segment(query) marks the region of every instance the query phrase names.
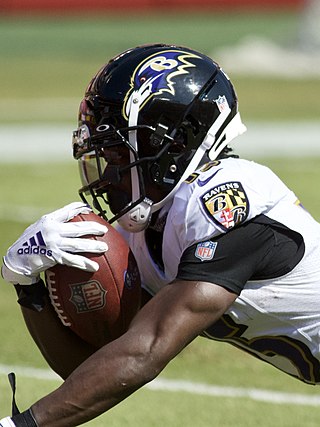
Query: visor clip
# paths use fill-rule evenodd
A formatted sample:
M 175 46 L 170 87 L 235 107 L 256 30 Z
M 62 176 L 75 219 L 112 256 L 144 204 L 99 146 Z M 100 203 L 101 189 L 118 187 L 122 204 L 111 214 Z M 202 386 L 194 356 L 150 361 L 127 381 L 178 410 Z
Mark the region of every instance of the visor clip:
M 155 129 L 155 130 L 151 136 L 150 139 L 150 143 L 152 147 L 160 147 L 163 143 L 166 136 L 167 130 L 168 132 L 168 127 L 165 126 L 160 123 L 159 123 Z

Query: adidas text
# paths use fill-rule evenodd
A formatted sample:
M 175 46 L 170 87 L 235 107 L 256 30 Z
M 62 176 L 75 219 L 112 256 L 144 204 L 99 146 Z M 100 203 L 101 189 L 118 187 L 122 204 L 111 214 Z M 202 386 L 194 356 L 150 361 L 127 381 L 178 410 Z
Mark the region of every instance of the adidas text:
M 52 255 L 52 251 L 48 249 L 39 247 L 38 246 L 32 247 L 33 246 L 29 246 L 24 248 L 19 248 L 17 252 L 19 256 L 20 255 L 32 255 L 30 254 L 37 255 L 47 256 L 51 257 Z

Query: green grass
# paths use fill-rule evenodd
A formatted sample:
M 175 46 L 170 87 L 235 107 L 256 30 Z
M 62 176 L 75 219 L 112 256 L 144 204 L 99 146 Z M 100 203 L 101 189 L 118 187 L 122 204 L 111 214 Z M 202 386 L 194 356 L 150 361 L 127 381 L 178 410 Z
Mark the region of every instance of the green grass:
M 320 414 L 320 408 L 294 405 L 281 405 L 258 402 L 244 398 L 239 399 L 203 396 L 182 392 L 177 393 L 142 389 L 123 404 L 94 421 L 86 424 L 95 427 L 107 425 L 112 427 L 145 425 L 158 427 L 159 425 L 193 427 L 208 427 L 212 425 L 246 427 L 254 426 L 271 427 L 275 425 L 283 427 L 317 427 Z M 4 254 L 7 248 L 21 233 L 28 224 L 44 213 L 77 199 L 77 189 L 79 184 L 75 163 L 24 165 L 18 164 L 0 165 L 0 180 L 9 184 L 2 187 L 2 197 L 0 231 L 0 254 Z M 308 386 L 293 379 L 229 345 L 198 338 L 173 361 L 168 366 L 161 375 L 165 378 L 180 379 L 223 386 L 257 388 L 304 394 L 320 394 L 317 387 Z M 0 287 L 0 310 L 1 314 L 0 331 L 2 346 L 0 356 L 0 364 L 8 364 L 46 368 L 45 362 L 26 331 L 12 287 L 1 280 Z M 314 191 L 314 182 L 320 182 L 320 158 L 304 159 L 291 159 L 268 159 L 264 162 L 280 175 L 290 187 L 295 190 L 304 204 L 316 218 L 320 220 L 320 205 Z M 18 387 L 17 398 L 20 408 L 26 408 L 36 400 L 59 385 L 59 381 L 39 380 L 18 376 Z M 0 375 L 0 413 L 4 415 L 9 413 L 10 403 L 10 394 L 8 382 L 5 375 Z M 23 206 L 34 207 L 34 211 L 28 210 Z M 25 209 L 26 215 L 25 220 L 22 214 Z
M 15 59 L 19 57 L 27 61 L 35 58 L 45 60 L 56 57 L 66 60 L 76 60 L 84 62 L 90 60 L 101 61 L 102 54 L 106 57 L 116 54 L 127 48 L 141 44 L 159 42 L 174 43 L 202 50 L 208 53 L 222 46 L 229 45 L 243 37 L 253 34 L 262 35 L 275 40 L 280 40 L 287 43 L 294 38 L 299 24 L 299 16 L 295 13 L 286 12 L 282 13 L 239 13 L 217 14 L 213 12 L 205 13 L 153 13 L 136 15 L 132 14 L 103 14 L 99 16 L 90 16 L 27 18 L 11 18 L 7 16 L 0 18 L 1 37 L 0 52 L 7 59 Z
M 207 427 L 211 426 L 228 427 L 233 426 L 254 427 L 258 425 L 264 427 L 280 426 L 285 427 L 317 427 L 320 413 L 318 408 L 289 405 L 278 405 L 252 401 L 241 398 L 237 399 L 201 396 L 184 393 L 174 394 L 166 392 L 150 391 L 145 389 L 139 391 L 117 407 L 86 425 L 93 427 L 145 426 L 152 427 L 166 426 L 171 427 Z M 44 392 L 48 392 L 59 383 L 51 381 L 37 381 L 29 379 L 19 380 L 18 405 L 35 400 Z M 0 380 L 0 393 L 5 396 L 7 387 L 4 381 Z M 20 397 L 23 389 L 29 393 L 28 398 Z M 7 408 L 11 402 L 6 398 L 7 404 Z
M 233 45 L 245 37 L 255 35 L 268 38 L 282 45 L 294 46 L 297 41 L 299 25 L 299 17 L 296 13 L 251 13 L 217 14 L 213 13 L 171 14 L 158 13 L 143 15 L 103 15 L 99 17 L 82 17 L 22 18 L 0 17 L 0 55 L 1 59 L 0 78 L 1 84 L 0 122 L 35 121 L 75 121 L 77 108 L 86 86 L 93 75 L 109 58 L 126 49 L 141 44 L 159 42 L 174 43 L 200 50 L 219 61 L 218 50 L 225 46 Z M 248 78 L 231 75 L 239 96 L 242 114 L 246 120 L 256 119 L 263 120 L 318 120 L 320 113 L 320 104 L 318 98 L 320 87 L 320 79 L 291 79 L 287 81 L 273 78 Z
M 300 18 L 294 13 L 276 14 L 152 14 L 141 16 L 106 15 L 98 17 L 20 18 L 0 17 L 1 92 L 0 109 L 0 123 L 75 122 L 78 104 L 90 78 L 108 58 L 125 49 L 142 43 L 163 42 L 186 45 L 212 55 L 223 46 L 229 46 L 252 34 L 267 37 L 282 44 L 294 44 Z M 315 427 L 319 426 L 320 408 L 309 406 L 266 404 L 245 398 L 238 399 L 202 396 L 181 392 L 177 393 L 142 389 L 121 405 L 88 425 L 97 427 L 140 426 L 157 427 L 161 425 L 180 427 L 234 426 L 239 427 Z M 3 256 L 11 243 L 16 240 L 26 227 L 45 213 L 78 199 L 79 181 L 76 162 L 69 163 L 1 164 L 0 171 L 1 192 L 0 217 L 0 255 Z M 251 387 L 307 394 L 320 394 L 317 387 L 307 386 L 227 344 L 212 342 L 199 338 L 184 350 L 162 373 L 162 377 L 215 384 L 222 386 Z M 320 120 L 319 90 L 320 80 L 290 80 L 231 76 L 236 86 L 244 121 L 257 120 Z M 12 287 L 0 279 L 0 334 L 1 342 L 0 363 L 42 368 L 46 368 L 45 362 L 26 331 Z M 320 200 L 315 190 L 320 180 L 320 157 L 296 159 L 267 159 L 264 163 L 270 166 L 295 192 L 307 209 L 320 221 Z M 22 410 L 34 401 L 55 388 L 60 382 L 18 377 L 17 401 Z M 9 414 L 10 394 L 7 378 L 3 373 L 0 377 L 0 417 Z

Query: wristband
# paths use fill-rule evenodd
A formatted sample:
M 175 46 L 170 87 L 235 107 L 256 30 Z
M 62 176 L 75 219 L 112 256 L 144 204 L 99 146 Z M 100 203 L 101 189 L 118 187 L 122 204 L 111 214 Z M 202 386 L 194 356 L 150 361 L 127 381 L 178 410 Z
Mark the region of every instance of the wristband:
M 16 379 L 15 374 L 12 372 L 8 374 L 9 382 L 13 393 L 12 400 L 12 416 L 4 418 L 0 420 L 0 427 L 39 427 L 36 421 L 32 412 L 31 408 L 21 413 L 20 412 L 16 404 L 15 398 L 16 386 Z
M 45 285 L 41 278 L 37 283 L 30 285 L 19 285 L 21 284 L 14 285 L 18 296 L 18 303 L 22 306 L 38 312 L 42 311 L 46 303 L 45 296 L 48 295 L 48 290 Z
M 9 417 L 7 417 L 0 420 L 0 427 L 17 427 L 13 422 L 11 418 Z
M 35 419 L 31 410 L 32 409 L 29 409 L 19 414 L 15 415 L 11 418 L 14 423 L 14 427 L 38 427 L 38 425 Z

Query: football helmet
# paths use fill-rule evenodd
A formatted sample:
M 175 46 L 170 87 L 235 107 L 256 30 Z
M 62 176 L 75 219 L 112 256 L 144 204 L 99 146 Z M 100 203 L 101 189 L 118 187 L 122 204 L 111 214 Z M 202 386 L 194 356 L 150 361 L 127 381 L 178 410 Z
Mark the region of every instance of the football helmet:
M 172 45 L 155 44 L 141 46 L 125 51 L 112 59 L 99 70 L 89 84 L 79 109 L 79 126 L 73 135 L 73 154 L 78 161 L 83 187 L 78 191 L 85 202 L 88 194 L 93 197 L 93 206 L 111 223 L 116 220 L 125 229 L 132 232 L 140 231 L 148 226 L 152 214 L 160 209 L 172 198 L 180 184 L 200 165 L 203 158 L 214 160 L 234 137 L 244 132 L 245 128 L 240 118 L 236 93 L 228 77 L 216 62 L 203 54 L 188 48 Z M 113 216 L 108 215 L 102 201 L 108 205 Z

